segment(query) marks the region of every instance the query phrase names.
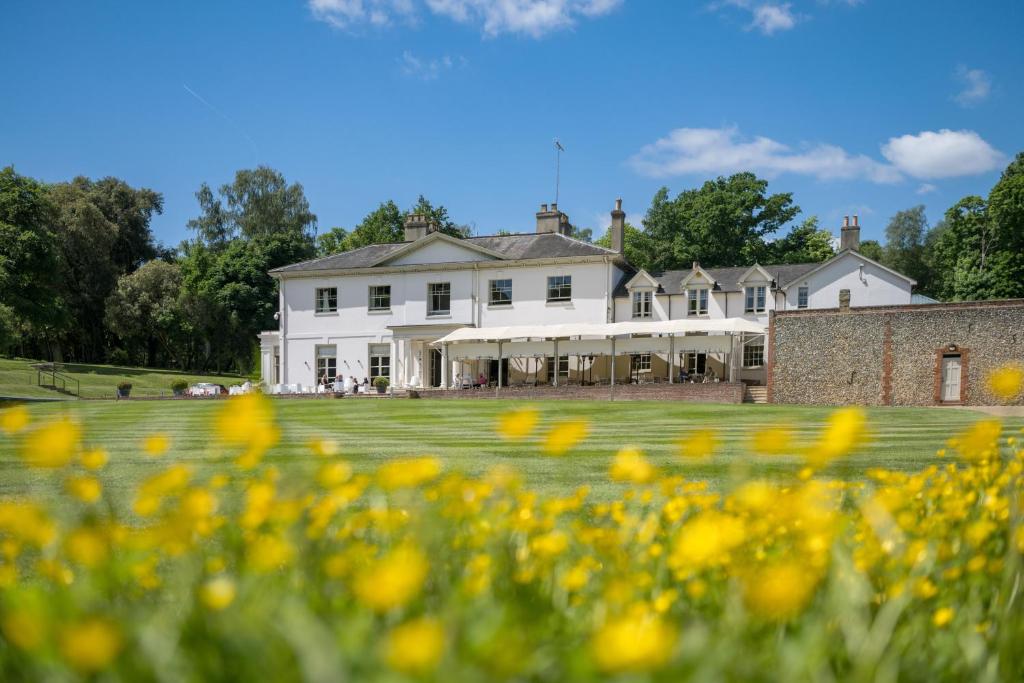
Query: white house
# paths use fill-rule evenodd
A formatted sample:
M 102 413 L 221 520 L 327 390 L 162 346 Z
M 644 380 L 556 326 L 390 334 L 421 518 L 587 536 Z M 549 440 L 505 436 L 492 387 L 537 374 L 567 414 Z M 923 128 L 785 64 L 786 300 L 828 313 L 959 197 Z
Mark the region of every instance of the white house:
M 540 206 L 534 233 L 458 239 L 434 230 L 424 216 L 408 215 L 403 243 L 379 244 L 275 269 L 270 274 L 279 280 L 279 330 L 261 333 L 262 375 L 265 384 L 313 386 L 325 377 L 389 378 L 396 388 L 461 386 L 480 377 L 497 384 L 677 380 L 678 372 L 762 384 L 765 378 L 765 334 L 768 311 L 795 308 L 835 308 L 843 291 L 854 306 L 910 304 L 913 281 L 859 254 L 858 221 L 843 226 L 840 252 L 826 263 L 706 268 L 695 262 L 692 269 L 651 273 L 631 267 L 622 256 L 624 213 L 619 199 L 611 215 L 612 250 L 570 238 L 568 217 L 553 204 Z

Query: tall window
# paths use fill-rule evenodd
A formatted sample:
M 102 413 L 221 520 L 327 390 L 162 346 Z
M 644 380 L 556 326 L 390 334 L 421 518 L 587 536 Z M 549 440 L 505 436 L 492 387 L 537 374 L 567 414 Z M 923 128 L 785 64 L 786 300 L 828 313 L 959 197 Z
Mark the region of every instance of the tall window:
M 280 347 L 274 345 L 273 350 L 273 366 L 272 370 L 273 376 L 273 384 L 280 384 Z
M 369 311 L 386 311 L 390 310 L 390 300 L 391 298 L 390 285 L 378 285 L 369 287 Z
M 571 280 L 571 276 L 563 275 L 558 276 L 548 276 L 548 285 L 547 300 L 550 302 L 565 301 L 571 301 L 572 287 Z
M 643 372 L 651 370 L 651 353 L 641 353 L 639 354 L 631 354 L 631 364 L 633 369 L 637 371 Z
M 330 346 L 317 346 L 316 350 L 317 374 L 316 378 L 317 382 L 321 382 L 325 374 L 329 383 L 335 380 L 337 372 L 337 355 L 336 346 Z
M 569 359 L 568 355 L 560 355 L 558 359 L 558 374 L 559 378 L 568 378 L 569 374 Z M 546 357 L 546 372 L 547 382 L 550 383 L 553 381 L 553 376 L 555 365 L 555 360 L 553 356 L 551 357 Z
M 331 313 L 337 311 L 338 300 L 337 287 L 328 287 L 326 288 L 317 288 L 316 292 L 315 313 Z
M 491 306 L 511 305 L 512 301 L 512 279 L 499 279 L 497 280 L 490 280 L 489 285 L 489 297 L 488 301 Z
M 760 285 L 745 288 L 745 312 L 752 313 L 763 313 L 766 309 L 766 286 Z
M 708 315 L 708 288 L 697 288 L 688 290 L 688 309 L 689 315 Z
M 450 306 L 451 290 L 450 283 L 430 283 L 428 286 L 428 315 L 445 315 L 450 313 Z
M 650 291 L 635 291 L 633 294 L 633 304 L 632 317 L 636 319 L 652 318 L 652 303 L 653 293 Z
M 803 309 L 808 308 L 809 288 L 808 286 L 800 286 L 798 289 L 798 308 Z
M 764 365 L 764 335 L 758 335 L 744 340 L 743 351 L 743 366 L 747 368 L 760 367 Z
M 371 380 L 379 376 L 390 377 L 390 344 L 371 344 L 369 347 L 369 371 Z

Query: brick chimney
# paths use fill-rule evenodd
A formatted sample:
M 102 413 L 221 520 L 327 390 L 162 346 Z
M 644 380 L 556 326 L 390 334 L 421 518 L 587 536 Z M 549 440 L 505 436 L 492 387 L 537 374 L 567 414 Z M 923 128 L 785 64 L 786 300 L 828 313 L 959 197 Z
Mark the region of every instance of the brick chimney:
M 414 241 L 423 237 L 437 230 L 437 225 L 431 222 L 428 216 L 423 214 L 407 214 L 404 221 L 405 241 Z
M 610 238 L 611 242 L 611 249 L 620 254 L 624 254 L 624 235 L 625 213 L 622 209 L 622 198 L 617 198 L 615 202 L 615 208 L 611 212 Z
M 857 215 L 853 215 L 851 224 L 849 216 L 844 217 L 844 221 L 840 237 L 840 250 L 848 250 L 858 251 L 860 244 L 860 229 Z
M 567 235 L 571 234 L 572 228 L 567 215 L 558 210 L 558 204 L 552 203 L 549 209 L 547 204 L 541 204 L 541 208 L 536 214 L 537 225 L 536 230 L 537 233 L 559 233 Z

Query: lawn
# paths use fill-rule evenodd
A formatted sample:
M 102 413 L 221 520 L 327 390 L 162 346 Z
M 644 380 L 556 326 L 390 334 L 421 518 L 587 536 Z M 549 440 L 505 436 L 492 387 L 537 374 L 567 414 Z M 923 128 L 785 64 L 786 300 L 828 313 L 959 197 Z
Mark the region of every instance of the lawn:
M 132 395 L 138 397 L 167 396 L 171 394 L 170 384 L 176 380 L 183 380 L 191 384 L 199 382 L 219 383 L 227 386 L 244 382 L 246 378 L 233 375 L 206 375 L 177 372 L 170 370 L 69 363 L 64 365 L 63 373 L 79 381 L 82 398 L 113 398 L 118 384 L 124 380 L 133 384 Z M 38 386 L 37 371 L 30 366 L 38 361 L 22 359 L 0 359 L 0 398 L 62 399 L 70 398 L 53 390 Z
M 342 400 L 273 400 L 283 432 L 280 444 L 267 458 L 287 474 L 312 473 L 318 464 L 308 445 L 313 438 L 336 441 L 342 455 L 358 471 L 370 471 L 387 459 L 419 455 L 438 455 L 447 469 L 479 474 L 498 464 L 512 466 L 523 475 L 528 486 L 548 495 L 566 494 L 584 483 L 592 487 L 594 497 L 605 498 L 619 494 L 622 486 L 608 482 L 607 473 L 611 456 L 625 443 L 640 446 L 658 466 L 721 489 L 730 480 L 790 473 L 801 465 L 800 457 L 751 455 L 749 443 L 752 434 L 769 426 L 791 425 L 799 442 L 811 443 L 830 414 L 829 408 L 794 406 L 705 405 L 665 402 L 535 402 L 542 415 L 534 437 L 521 441 L 502 440 L 495 432 L 497 416 L 526 404 L 517 401 L 372 399 Z M 39 420 L 68 411 L 83 423 L 87 443 L 105 447 L 112 457 L 107 473 L 116 492 L 130 490 L 140 479 L 165 467 L 170 460 L 190 463 L 201 477 L 225 469 L 229 460 L 211 445 L 210 421 L 223 402 L 212 400 L 85 402 L 33 405 L 30 410 Z M 938 460 L 935 454 L 952 434 L 984 416 L 976 412 L 921 408 L 881 408 L 867 410 L 872 440 L 854 454 L 833 465 L 828 473 L 843 478 L 859 478 L 872 466 L 915 472 Z M 8 440 L 0 436 L 0 495 L 17 494 L 41 487 L 57 489 L 53 478 L 24 468 Z M 563 457 L 544 456 L 540 446 L 547 428 L 566 419 L 585 419 L 591 428 L 584 442 Z M 714 456 L 702 462 L 684 461 L 678 454 L 678 441 L 698 430 L 712 430 L 721 444 Z M 171 438 L 171 453 L 156 460 L 141 453 L 141 440 L 150 433 L 165 433 Z M 1006 424 L 1020 426 L 1021 419 Z

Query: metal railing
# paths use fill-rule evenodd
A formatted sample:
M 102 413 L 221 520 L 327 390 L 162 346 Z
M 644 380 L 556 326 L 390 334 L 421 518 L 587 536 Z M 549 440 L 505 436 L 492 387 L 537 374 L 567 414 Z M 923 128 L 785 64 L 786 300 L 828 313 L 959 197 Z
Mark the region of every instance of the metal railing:
M 76 379 L 60 372 L 53 367 L 37 366 L 37 383 L 39 387 L 50 388 L 60 392 L 76 396 L 80 396 L 80 382 Z

